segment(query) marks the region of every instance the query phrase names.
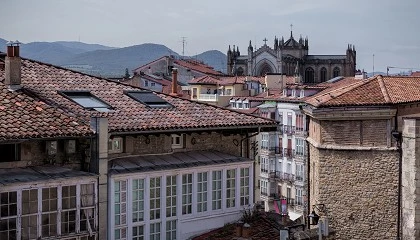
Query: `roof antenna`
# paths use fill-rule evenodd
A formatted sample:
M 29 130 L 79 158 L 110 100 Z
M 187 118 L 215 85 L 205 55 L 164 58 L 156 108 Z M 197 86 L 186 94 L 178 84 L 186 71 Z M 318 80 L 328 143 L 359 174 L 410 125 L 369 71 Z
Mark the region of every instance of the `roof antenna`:
M 375 60 L 374 62 L 375 58 L 375 54 L 373 54 L 373 75 L 371 76 L 375 76 Z

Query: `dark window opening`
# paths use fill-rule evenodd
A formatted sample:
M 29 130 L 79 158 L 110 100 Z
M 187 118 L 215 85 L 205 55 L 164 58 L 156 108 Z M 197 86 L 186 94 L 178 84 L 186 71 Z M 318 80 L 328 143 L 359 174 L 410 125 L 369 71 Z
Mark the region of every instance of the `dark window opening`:
M 310 67 L 306 69 L 305 72 L 305 82 L 308 83 L 314 83 L 314 69 Z
M 340 68 L 336 67 L 335 67 L 333 71 L 333 78 L 340 76 Z
M 107 104 L 103 101 L 90 93 L 91 92 L 85 91 L 61 91 L 63 92 L 58 92 L 60 93 L 86 109 L 93 109 L 97 111 L 103 112 L 107 112 L 110 110 L 111 106 Z
M 325 67 L 321 68 L 320 74 L 321 82 L 325 82 L 327 79 L 327 71 Z
M 150 91 L 133 91 L 131 92 L 125 92 L 125 94 L 137 101 L 148 106 L 148 107 L 155 108 L 172 108 L 173 106 L 165 100 L 160 97 L 154 93 Z
M 0 162 L 4 162 L 19 161 L 20 159 L 20 145 L 18 144 L 0 144 Z

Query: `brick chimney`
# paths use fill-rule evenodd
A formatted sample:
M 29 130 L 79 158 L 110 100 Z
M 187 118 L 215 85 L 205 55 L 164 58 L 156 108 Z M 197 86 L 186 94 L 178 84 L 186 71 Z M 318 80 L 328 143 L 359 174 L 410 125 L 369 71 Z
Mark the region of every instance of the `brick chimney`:
M 178 96 L 178 92 L 177 90 L 178 88 L 177 83 L 177 79 L 178 69 L 177 68 L 173 68 L 172 71 L 172 89 L 170 95 L 177 96 Z
M 5 83 L 11 91 L 17 90 L 21 88 L 21 59 L 19 53 L 19 46 L 20 42 L 16 41 L 17 42 L 9 42 L 9 44 L 7 47 L 7 54 L 5 60 Z

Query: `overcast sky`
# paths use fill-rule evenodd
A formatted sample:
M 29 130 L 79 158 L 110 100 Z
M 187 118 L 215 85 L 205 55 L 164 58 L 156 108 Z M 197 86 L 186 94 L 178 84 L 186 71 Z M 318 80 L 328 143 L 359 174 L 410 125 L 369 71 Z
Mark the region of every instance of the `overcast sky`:
M 215 49 L 226 53 L 229 45 L 237 45 L 242 54 L 245 54 L 250 40 L 258 48 L 262 46 L 264 37 L 269 40 L 267 44 L 272 45 L 275 36 L 288 39 L 290 35 L 290 24 L 293 24 L 294 37 L 309 36 L 309 54 L 344 54 L 348 44 L 355 44 L 357 52 L 357 67 L 371 73 L 375 61 L 375 71 L 386 71 L 386 66 L 393 66 L 405 68 L 420 68 L 420 16 L 419 12 L 420 0 L 261 0 L 257 1 L 235 0 L 121 0 L 1 0 L 0 29 L 0 37 L 9 40 L 18 40 L 22 42 L 67 40 L 101 44 L 116 47 L 123 47 L 145 43 L 157 43 L 162 44 L 181 54 L 182 50 L 182 36 L 186 40 L 185 55 L 193 55 L 209 50 Z M 391 69 L 392 72 L 399 72 L 405 69 Z

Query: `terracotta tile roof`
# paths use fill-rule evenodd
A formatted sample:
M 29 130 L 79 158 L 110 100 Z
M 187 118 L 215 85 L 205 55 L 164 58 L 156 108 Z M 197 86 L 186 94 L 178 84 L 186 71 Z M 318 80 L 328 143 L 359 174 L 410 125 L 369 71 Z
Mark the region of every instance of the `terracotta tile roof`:
M 207 76 L 205 76 L 194 78 L 188 81 L 189 84 L 199 84 L 212 85 L 216 85 L 221 83 L 221 82 L 218 78 L 205 75 Z
M 148 75 L 149 74 L 143 74 L 145 75 L 141 75 L 141 78 L 147 79 L 147 80 L 161 84 L 162 86 L 166 86 L 171 85 L 171 81 L 168 80 L 163 78 L 159 77 L 156 76 L 156 77 Z
M 261 77 L 241 76 L 232 76 L 228 77 L 220 77 L 221 83 L 220 85 L 225 85 L 240 84 L 244 83 L 247 81 L 257 81 L 264 85 L 265 81 L 265 77 Z
M 338 82 L 337 86 L 333 86 L 317 94 L 306 100 L 307 103 L 316 107 L 343 106 L 370 105 L 385 105 L 396 104 L 420 101 L 420 77 L 388 76 L 378 75 L 365 80 L 356 80 L 344 82 Z
M 152 108 L 134 100 L 125 94 L 124 91 L 140 91 L 141 89 L 121 83 L 84 74 L 78 72 L 31 60 L 22 59 L 22 86 L 35 94 L 41 99 L 54 102 L 60 107 L 85 118 L 85 120 L 89 120 L 91 116 L 99 114 L 98 112 L 85 109 L 57 92 L 65 90 L 70 91 L 81 90 L 90 91 L 91 94 L 99 98 L 112 107 L 112 111 L 107 113 L 109 121 L 109 128 L 110 132 L 139 132 L 162 131 L 176 131 L 188 129 L 215 129 L 224 127 L 228 128 L 265 126 L 275 126 L 275 122 L 248 114 L 240 113 L 212 105 L 154 92 L 152 93 L 167 101 L 173 108 Z M 0 79 L 3 79 L 4 71 L 0 71 Z
M 420 77 L 420 71 L 415 71 L 417 72 L 412 72 L 410 76 L 415 77 Z
M 38 98 L 30 96 L 30 92 L 24 90 L 13 91 L 9 91 L 2 81 L 0 84 L 0 141 L 16 139 L 37 138 L 51 138 L 73 136 L 84 136 L 93 135 L 89 122 L 84 122 L 80 119 L 70 115 L 62 110 L 53 107 Z
M 221 76 L 224 75 L 224 74 L 213 69 L 214 68 L 198 61 L 192 60 L 184 60 L 178 59 L 180 60 L 174 60 L 174 64 L 176 64 L 183 67 L 199 72 L 206 74 L 217 76 Z

